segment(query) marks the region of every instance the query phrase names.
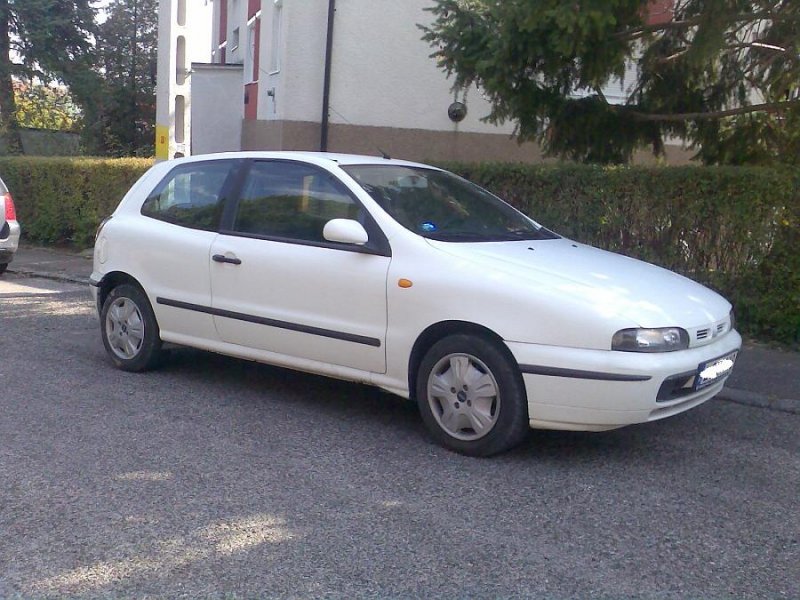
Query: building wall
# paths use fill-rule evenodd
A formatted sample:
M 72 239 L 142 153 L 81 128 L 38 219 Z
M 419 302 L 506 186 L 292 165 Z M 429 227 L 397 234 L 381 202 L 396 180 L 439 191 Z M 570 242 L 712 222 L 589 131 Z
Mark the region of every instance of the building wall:
M 484 121 L 491 108 L 478 89 L 458 93 L 430 56 L 432 50 L 423 40 L 419 25 L 429 23 L 433 15 L 423 10 L 434 3 L 430 0 L 337 0 L 332 53 L 328 147 L 330 151 L 377 153 L 380 149 L 396 157 L 423 160 L 508 160 L 538 162 L 543 158 L 538 144 L 518 144 L 513 135 L 513 124 L 494 125 Z M 224 37 L 215 32 L 214 40 L 226 39 L 225 60 L 245 64 L 240 90 L 249 89 L 241 142 L 242 150 L 281 149 L 319 150 L 320 146 L 328 8 L 329 0 L 215 0 L 215 27 L 220 28 L 220 7 L 226 2 L 227 25 Z M 610 82 L 605 91 L 610 100 L 623 101 L 632 78 L 626 76 L 623 81 Z M 468 113 L 463 121 L 455 124 L 448 118 L 448 106 L 455 100 L 466 102 Z M 252 30 L 257 32 L 258 64 L 252 73 L 249 56 L 248 19 Z M 669 160 L 683 162 L 689 155 L 673 147 Z M 239 44 L 231 45 L 237 28 Z M 223 56 L 219 48 L 215 60 Z
M 480 121 L 490 113 L 490 106 L 476 90 L 467 92 L 468 115 L 463 121 L 456 125 L 448 118 L 447 109 L 455 97 L 451 90 L 452 84 L 429 56 L 433 50 L 421 39 L 422 33 L 418 25 L 430 23 L 432 15 L 422 9 L 434 4 L 429 0 L 344 0 L 338 3 L 333 60 L 333 87 L 331 92 L 332 122 L 337 123 L 453 132 L 512 133 L 512 125 L 497 127 Z
M 215 65 L 192 63 L 192 89 L 191 120 L 194 125 L 191 131 L 191 150 L 194 155 L 207 153 L 240 150 L 242 137 L 242 94 L 241 90 L 242 74 L 242 67 L 238 65 Z
M 418 25 L 429 22 L 431 16 L 422 9 L 431 5 L 430 0 L 338 0 L 334 29 L 334 42 L 332 56 L 331 123 L 422 129 L 495 133 L 512 133 L 512 126 L 498 128 L 480 121 L 489 111 L 489 105 L 476 90 L 467 94 L 469 113 L 466 119 L 456 127 L 447 117 L 447 108 L 454 98 L 450 83 L 429 56 L 431 49 L 422 40 Z M 276 10 L 274 0 L 263 0 L 262 5 L 262 75 L 262 95 L 266 98 L 259 107 L 259 118 L 307 122 L 321 120 L 328 1 L 282 0 L 283 39 L 279 72 L 271 74 L 273 21 Z M 267 97 L 263 92 L 264 87 L 276 89 L 275 97 Z
M 160 160 L 191 154 L 192 124 L 191 63 L 196 62 L 208 62 L 211 57 L 212 7 L 208 0 L 159 0 L 159 18 L 156 131 L 156 158 Z
M 513 130 L 511 125 L 497 127 L 480 121 L 489 113 L 489 105 L 476 90 L 455 95 L 448 81 L 429 56 L 431 50 L 422 40 L 418 25 L 429 21 L 430 17 L 423 9 L 431 4 L 430 0 L 337 0 L 331 70 L 329 150 L 376 153 L 376 146 L 399 156 L 441 159 L 481 155 L 481 148 L 494 147 L 493 159 L 539 159 L 535 144 L 518 145 L 510 136 Z M 319 149 L 328 5 L 327 0 L 263 0 L 260 16 L 260 44 L 261 52 L 257 120 L 274 123 L 246 123 L 243 133 L 243 149 Z M 466 119 L 457 125 L 447 115 L 448 106 L 456 99 L 466 101 L 469 110 Z M 492 137 L 482 144 L 466 133 L 483 133 Z M 275 19 L 280 21 L 280 32 L 276 35 Z

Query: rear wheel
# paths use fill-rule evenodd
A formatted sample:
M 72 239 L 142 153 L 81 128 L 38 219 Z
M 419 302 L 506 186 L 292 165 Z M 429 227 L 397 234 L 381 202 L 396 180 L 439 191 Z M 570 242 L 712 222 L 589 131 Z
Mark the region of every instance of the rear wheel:
M 422 360 L 417 376 L 416 393 L 420 412 L 432 436 L 441 444 L 460 453 L 475 456 L 487 456 L 508 450 L 521 442 L 529 429 L 527 402 L 524 385 L 515 364 L 497 344 L 488 338 L 460 334 L 447 337 L 433 345 Z
M 161 356 L 161 342 L 159 330 L 152 308 L 144 292 L 139 288 L 130 284 L 124 284 L 113 288 L 106 298 L 101 313 L 101 332 L 104 345 L 113 363 L 120 369 L 136 372 L 151 369 L 157 365 Z
M 8 264 L 9 263 L 0 263 L 0 275 L 1 275 L 7 270 Z

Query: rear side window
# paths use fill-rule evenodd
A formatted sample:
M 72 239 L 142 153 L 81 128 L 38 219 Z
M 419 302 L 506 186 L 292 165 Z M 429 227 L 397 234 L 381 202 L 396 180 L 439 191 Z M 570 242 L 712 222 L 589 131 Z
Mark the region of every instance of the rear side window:
M 240 196 L 233 232 L 293 241 L 325 243 L 323 231 L 325 225 L 330 219 L 340 218 L 357 219 L 360 207 L 349 194 L 346 189 L 332 174 L 309 165 L 276 161 L 272 162 L 257 162 L 253 164 L 246 178 Z
M 222 213 L 224 199 L 222 195 L 224 187 L 234 165 L 233 161 L 217 161 L 219 162 L 191 163 L 175 168 L 159 185 L 143 204 L 141 211 L 143 215 L 171 223 L 197 229 L 216 230 Z

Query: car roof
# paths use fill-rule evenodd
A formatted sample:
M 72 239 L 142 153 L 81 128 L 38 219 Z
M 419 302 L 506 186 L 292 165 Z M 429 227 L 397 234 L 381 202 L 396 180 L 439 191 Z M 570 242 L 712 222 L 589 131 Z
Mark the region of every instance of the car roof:
M 436 168 L 426 164 L 377 156 L 337 153 L 298 151 L 243 151 L 241 152 L 231 152 L 197 155 L 176 160 L 184 162 L 238 158 L 273 159 L 296 160 L 317 164 L 334 163 L 341 166 L 373 164 L 420 167 L 425 168 Z

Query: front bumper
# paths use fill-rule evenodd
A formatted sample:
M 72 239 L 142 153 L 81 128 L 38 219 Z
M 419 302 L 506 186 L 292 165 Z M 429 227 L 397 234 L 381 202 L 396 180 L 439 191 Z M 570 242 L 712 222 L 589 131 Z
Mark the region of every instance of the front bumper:
M 653 354 L 580 349 L 507 342 L 522 371 L 528 399 L 530 425 L 535 428 L 586 431 L 601 431 L 665 418 L 693 408 L 711 398 L 721 390 L 728 375 L 697 391 L 690 390 L 665 400 L 662 385 L 676 376 L 695 372 L 701 364 L 741 348 L 741 336 L 732 330 L 711 344 L 676 352 Z

